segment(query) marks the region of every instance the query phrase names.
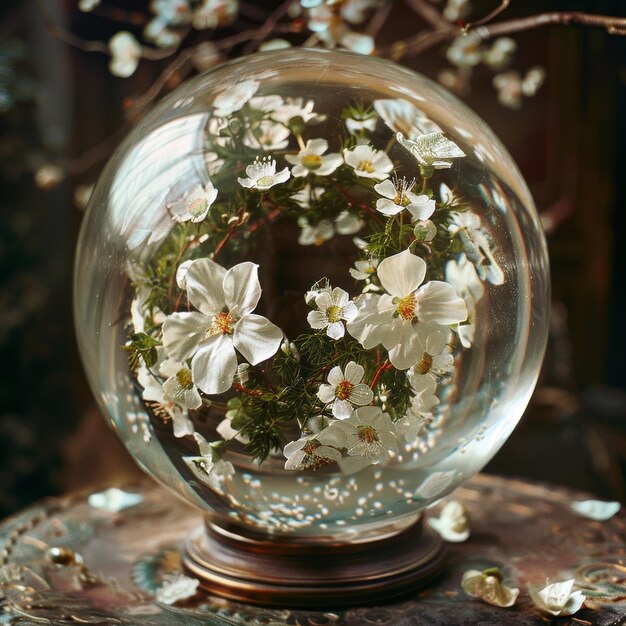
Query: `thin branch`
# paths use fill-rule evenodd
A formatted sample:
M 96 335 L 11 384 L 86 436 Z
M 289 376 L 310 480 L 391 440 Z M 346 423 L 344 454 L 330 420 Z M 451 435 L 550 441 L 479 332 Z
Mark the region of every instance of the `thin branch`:
M 517 18 L 493 24 L 477 26 L 474 30 L 482 39 L 489 39 L 503 35 L 551 25 L 560 25 L 569 26 L 575 24 L 604 28 L 610 34 L 626 34 L 626 18 L 602 15 L 597 15 L 581 12 L 549 12 L 521 18 Z
M 388 1 L 379 8 L 370 19 L 364 32 L 375 38 L 376 37 L 385 24 L 393 7 L 393 1 Z
M 406 4 L 433 29 L 437 31 L 442 30 L 457 30 L 449 21 L 445 19 L 439 11 L 428 2 L 424 0 L 405 0 Z
M 49 12 L 43 0 L 36 0 L 49 32 L 55 37 L 61 41 L 71 46 L 86 52 L 99 52 L 110 56 L 110 51 L 107 43 L 95 40 L 86 40 L 78 36 L 64 28 L 57 23 Z M 178 46 L 162 49 L 156 49 L 142 46 L 142 58 L 150 60 L 160 60 L 168 57 L 177 51 Z M 182 35 L 181 41 L 186 36 Z
M 287 13 L 294 0 L 286 0 L 271 14 L 250 40 L 243 50 L 244 55 L 253 51 L 258 43 L 258 42 L 262 41 L 275 31 L 278 23 Z
M 479 26 L 490 22 L 501 13 L 509 7 L 511 0 L 502 0 L 501 4 L 492 11 L 485 16 L 479 20 L 469 23 L 464 27 L 467 29 Z
M 512 33 L 538 28 L 550 25 L 561 25 L 568 26 L 576 24 L 604 28 L 609 34 L 626 35 L 626 18 L 622 17 L 589 14 L 582 12 L 550 12 L 541 14 L 499 22 L 487 25 L 483 24 L 467 28 L 454 28 L 450 30 L 438 30 L 427 32 L 422 32 L 410 38 L 394 43 L 389 52 L 390 56 L 396 60 L 406 55 L 415 56 L 442 43 L 449 41 L 463 34 L 474 32 L 483 40 L 487 40 Z

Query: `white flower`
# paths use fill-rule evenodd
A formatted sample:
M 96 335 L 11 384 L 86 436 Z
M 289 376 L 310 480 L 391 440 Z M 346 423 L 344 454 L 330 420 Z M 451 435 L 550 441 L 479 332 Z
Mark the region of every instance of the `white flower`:
M 181 41 L 181 33 L 168 27 L 168 22 L 163 17 L 157 16 L 148 22 L 144 28 L 143 35 L 145 39 L 154 43 L 161 48 L 165 48 L 178 46 Z
M 371 55 L 375 48 L 374 38 L 368 34 L 351 31 L 348 31 L 340 36 L 339 43 L 345 48 L 356 53 L 367 55 Z
M 218 192 L 210 181 L 203 187 L 199 183 L 189 189 L 176 201 L 166 205 L 172 215 L 173 220 L 181 222 L 190 221 L 196 223 L 204 220 L 211 206 L 217 197 Z
M 425 194 L 418 195 L 411 192 L 414 185 L 414 181 L 409 183 L 403 178 L 402 181 L 398 180 L 395 185 L 391 180 L 386 180 L 374 186 L 374 190 L 384 198 L 377 199 L 376 208 L 380 213 L 390 216 L 398 214 L 404 209 L 408 210 L 414 220 L 427 220 L 434 212 L 436 203 Z
M 434 323 L 421 323 L 416 326 L 413 339 L 415 343 L 414 352 L 420 358 L 407 374 L 410 383 L 415 387 L 419 378 L 424 376 L 428 376 L 434 379 L 447 373 L 453 369 L 454 359 L 452 355 L 447 349 L 447 344 L 450 333 L 448 328 Z
M 343 337 L 345 332 L 344 321 L 349 322 L 353 321 L 357 315 L 357 310 L 355 304 L 349 298 L 349 294 L 342 289 L 337 287 L 331 291 L 323 291 L 315 297 L 315 303 L 317 310 L 312 311 L 307 315 L 307 320 L 312 328 L 317 329 L 322 329 L 326 328 L 326 334 L 333 339 L 339 339 Z
M 259 81 L 247 80 L 236 84 L 226 89 L 217 95 L 213 103 L 215 110 L 215 116 L 225 117 L 241 109 L 254 95 L 259 87 Z
M 349 269 L 349 274 L 356 280 L 368 280 L 376 273 L 376 269 L 379 263 L 379 259 L 373 258 L 363 260 L 359 260 L 355 262 L 355 267 Z
M 261 121 L 246 133 L 243 141 L 245 145 L 254 148 L 261 148 L 266 151 L 277 150 L 282 150 L 288 146 L 290 131 L 286 126 L 267 119 Z
M 458 260 L 451 260 L 447 262 L 445 270 L 446 274 L 446 281 L 453 285 L 459 294 L 465 301 L 468 311 L 468 323 L 455 325 L 451 328 L 456 332 L 463 347 L 470 348 L 474 340 L 475 328 L 475 314 L 477 302 L 483 297 L 485 289 L 477 273 L 474 265 L 470 262 L 465 254 L 462 254 Z
M 425 133 L 439 132 L 442 130 L 433 122 L 420 110 L 408 100 L 401 98 L 394 99 L 378 99 L 373 102 L 374 108 L 388 127 L 395 132 L 400 132 L 409 139 L 413 139 L 416 137 Z
M 258 96 L 250 99 L 250 107 L 270 113 L 272 119 L 286 125 L 295 117 L 300 117 L 305 123 L 321 121 L 325 117 L 314 112 L 314 100 L 309 100 L 305 102 L 303 98 L 286 98 L 284 99 L 280 96 L 272 94 L 267 96 Z
M 455 22 L 466 17 L 471 12 L 471 4 L 469 0 L 448 0 L 448 1 L 442 15 L 447 20 L 451 22 Z
M 427 521 L 430 526 L 439 533 L 439 534 L 445 541 L 457 543 L 466 541 L 470 533 L 469 519 L 468 514 L 464 506 L 459 501 L 451 501 L 446 504 L 441 513 L 439 518 L 430 517 Z
M 438 398 L 435 394 L 437 385 L 435 378 L 431 376 L 409 376 L 408 377 L 411 388 L 413 394 L 409 413 L 422 416 L 426 414 L 440 402 Z
M 335 229 L 332 223 L 328 220 L 322 220 L 316 225 L 310 225 L 306 219 L 305 219 L 300 222 L 302 229 L 297 242 L 301 245 L 314 245 L 318 246 L 322 244 L 333 237 L 335 233 Z
M 120 31 L 111 38 L 108 45 L 111 55 L 111 59 L 109 65 L 109 69 L 112 74 L 116 76 L 126 78 L 133 74 L 137 67 L 142 54 L 142 48 L 135 38 L 130 32 L 124 31 Z
M 166 23 L 175 26 L 188 23 L 191 18 L 191 12 L 188 0 L 152 0 L 150 7 L 151 11 Z
M 235 473 L 234 467 L 231 462 L 225 461 L 217 456 L 211 444 L 198 432 L 194 432 L 193 435 L 198 445 L 200 454 L 199 456 L 183 456 L 182 459 L 192 472 L 197 479 L 217 490 L 220 490 L 224 482 Z
M 597 521 L 605 521 L 611 518 L 620 510 L 621 506 L 619 502 L 609 502 L 597 500 L 574 501 L 571 505 L 572 510 L 584 517 Z
M 495 285 L 500 285 L 504 283 L 504 274 L 493 255 L 494 244 L 481 224 L 479 216 L 469 210 L 460 213 L 454 212 L 450 213 L 451 220 L 448 228 L 450 232 L 458 237 L 468 258 L 473 264 L 480 279 L 485 280 Z
M 275 38 L 264 42 L 260 45 L 258 49 L 260 52 L 267 51 L 286 49 L 292 47 L 291 43 L 285 39 L 279 38 Z
M 322 384 L 316 396 L 326 404 L 332 403 L 331 409 L 334 416 L 339 419 L 347 419 L 353 411 L 353 405 L 360 406 L 371 404 L 373 397 L 373 393 L 369 386 L 362 383 L 364 375 L 364 367 L 351 360 L 345 367 L 345 374 L 339 366 L 332 367 L 328 375 L 328 384 Z
M 382 260 L 378 267 L 377 274 L 381 284 L 388 293 L 379 296 L 370 293 L 359 297 L 357 303 L 359 314 L 356 321 L 348 324 L 348 332 L 368 350 L 381 343 L 388 350 L 391 363 L 398 369 L 407 369 L 419 363 L 424 356 L 424 344 L 432 331 L 434 335 L 433 325 L 422 329 L 422 323 L 431 322 L 440 325 L 447 325 L 464 321 L 467 316 L 467 309 L 464 301 L 456 293 L 453 286 L 443 281 L 432 281 L 422 284 L 426 273 L 426 262 L 407 250 Z
M 189 266 L 185 278 L 188 300 L 199 312 L 178 312 L 168 316 L 163 325 L 163 345 L 168 356 L 183 361 L 192 357 L 191 366 L 193 380 L 198 387 L 207 394 L 219 394 L 230 388 L 237 370 L 237 359 L 236 350 L 250 363 L 254 365 L 269 359 L 278 349 L 283 336 L 281 330 L 264 317 L 252 314 L 261 296 L 261 289 L 258 278 L 258 266 L 250 262 L 243 262 L 227 270 L 209 259 L 198 259 Z
M 352 112 L 351 117 L 346 117 L 345 122 L 346 128 L 351 135 L 357 135 L 364 131 L 374 131 L 376 127 L 377 121 L 376 116 L 369 112 L 365 112 L 364 114 L 360 114 L 357 112 Z
M 89 495 L 88 499 L 88 503 L 91 507 L 110 512 L 119 512 L 123 510 L 140 504 L 145 498 L 140 494 L 123 491 L 115 487 L 111 487 L 101 492 L 97 492 Z
M 176 574 L 165 578 L 163 584 L 156 590 L 155 598 L 157 602 L 168 605 L 172 605 L 181 600 L 184 600 L 196 595 L 199 584 L 199 580 L 185 576 L 182 574 Z
M 330 463 L 339 461 L 342 457 L 341 453 L 336 449 L 332 447 L 323 445 L 313 436 L 305 436 L 296 441 L 292 441 L 285 446 L 283 453 L 286 458 L 285 467 L 286 470 L 308 469 L 316 469 Z
M 163 392 L 165 400 L 170 400 L 182 407 L 186 409 L 196 409 L 201 406 L 202 400 L 197 388 L 193 382 L 192 377 L 192 371 L 185 367 L 182 367 L 173 375 L 168 378 L 163 384 Z
M 353 168 L 357 176 L 379 180 L 383 180 L 389 177 L 389 173 L 393 168 L 393 164 L 385 152 L 381 150 L 376 150 L 372 146 L 361 144 L 352 149 L 344 149 L 343 152 L 344 159 L 346 164 Z
M 524 77 L 514 70 L 498 74 L 493 79 L 493 85 L 498 93 L 498 101 L 504 106 L 514 109 L 519 109 L 522 102 L 522 96 L 530 97 L 536 94 L 543 83 L 545 78 L 545 70 L 540 67 L 535 67 L 530 69 Z
M 448 61 L 452 64 L 458 67 L 465 68 L 473 67 L 479 64 L 483 57 L 482 46 L 482 41 L 479 35 L 473 32 L 461 35 L 455 39 L 449 47 L 446 54 Z
M 222 168 L 225 162 L 224 159 L 219 158 L 218 154 L 214 152 L 206 152 L 204 155 L 204 159 L 207 171 L 210 176 L 214 176 L 218 174 Z
M 352 213 L 347 210 L 344 210 L 339 213 L 334 222 L 334 226 L 338 234 L 343 235 L 348 235 L 357 233 L 363 227 L 363 222 L 358 215 Z
M 230 24 L 234 20 L 237 15 L 238 9 L 238 4 L 237 0 L 203 0 L 202 4 L 195 8 L 193 13 L 192 24 L 195 29 L 199 30 L 216 28 Z
M 143 388 L 142 397 L 146 402 L 154 402 L 163 408 L 172 420 L 173 432 L 174 436 L 178 438 L 192 434 L 194 430 L 193 422 L 188 417 L 187 409 L 183 407 L 173 400 L 165 397 L 165 393 L 163 387 L 159 381 L 145 366 L 141 365 L 137 370 L 137 380 Z
M 413 140 L 405 138 L 402 133 L 397 133 L 396 137 L 397 141 L 411 153 L 422 167 L 437 169 L 447 169 L 451 167 L 453 159 L 466 156 L 464 152 L 453 142 L 444 137 L 440 131 L 419 136 Z
M 359 24 L 363 23 L 372 9 L 379 6 L 379 0 L 344 0 L 340 6 L 340 14 L 346 21 L 352 24 Z
M 246 167 L 246 172 L 247 178 L 242 178 L 238 177 L 239 184 L 246 188 L 253 188 L 264 192 L 273 186 L 284 182 L 289 179 L 290 175 L 289 168 L 286 167 L 278 173 L 276 171 L 276 161 L 264 156 L 262 160 L 257 156 L 254 162 Z
M 299 204 L 302 208 L 307 209 L 311 208 L 311 205 L 319 200 L 325 191 L 325 187 L 318 186 L 314 187 L 308 184 L 299 191 L 290 196 L 293 200 Z M 302 224 L 303 226 L 309 223 L 305 219 Z
M 291 172 L 294 177 L 301 177 L 306 176 L 311 173 L 321 176 L 325 176 L 330 174 L 336 170 L 343 162 L 341 155 L 337 153 L 332 153 L 324 155 L 328 148 L 328 142 L 324 139 L 312 139 L 307 141 L 305 147 L 299 151 L 298 155 L 286 155 L 285 158 L 290 164 L 294 165 Z
M 397 441 L 394 431 L 393 424 L 388 414 L 383 412 L 379 407 L 371 406 L 363 406 L 354 410 L 348 419 L 334 421 L 325 429 L 317 435 L 317 439 L 323 444 L 332 446 L 336 448 L 346 448 L 349 455 L 363 460 L 370 464 L 383 464 L 389 460 L 389 456 L 397 452 Z
M 461 585 L 464 592 L 469 595 L 492 605 L 502 607 L 509 607 L 514 605 L 519 594 L 519 588 L 509 588 L 502 583 L 502 574 L 496 567 L 482 571 L 474 570 L 469 570 L 464 573 L 462 578 Z
M 99 5 L 101 0 L 80 0 L 78 6 L 79 10 L 84 12 L 88 12 L 92 10 Z
M 500 69 L 507 65 L 510 62 L 511 58 L 517 47 L 515 41 L 509 37 L 499 37 L 488 50 L 483 53 L 483 62 L 494 70 Z
M 546 585 L 543 587 L 532 585 L 528 585 L 529 594 L 534 604 L 541 610 L 546 613 L 556 616 L 565 616 L 575 614 L 582 606 L 587 597 L 579 590 L 573 591 L 575 579 L 568 580 L 549 584 L 549 580 L 546 581 Z

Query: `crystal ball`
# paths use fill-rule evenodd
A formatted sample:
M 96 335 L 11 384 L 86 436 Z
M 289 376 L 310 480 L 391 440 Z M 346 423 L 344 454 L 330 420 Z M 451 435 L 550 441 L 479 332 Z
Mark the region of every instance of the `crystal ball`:
M 480 470 L 502 445 L 522 415 L 537 379 L 547 337 L 550 280 L 545 241 L 528 188 L 509 154 L 486 124 L 451 94 L 424 77 L 388 61 L 333 51 L 293 49 L 257 54 L 228 63 L 181 85 L 143 118 L 117 150 L 99 179 L 82 225 L 75 266 L 75 310 L 79 346 L 93 393 L 114 429 L 138 464 L 150 475 L 219 521 L 244 529 L 311 540 L 347 541 L 385 535 L 413 524 L 423 510 Z

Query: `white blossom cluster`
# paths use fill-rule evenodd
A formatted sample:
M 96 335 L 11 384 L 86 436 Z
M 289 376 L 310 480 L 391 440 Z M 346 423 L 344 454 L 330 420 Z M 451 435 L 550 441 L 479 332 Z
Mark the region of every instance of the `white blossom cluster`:
M 170 222 L 163 238 L 177 225 L 200 225 L 214 213 L 223 193 L 217 182 L 226 167 L 220 148 L 229 148 L 229 137 L 220 133 L 232 116 L 247 120 L 241 138 L 247 149 L 258 151 L 256 157 L 239 166 L 238 190 L 260 201 L 281 186 L 298 181 L 300 191 L 289 196 L 302 212 L 298 242 L 301 246 L 320 245 L 337 235 L 355 235 L 364 228 L 367 212 L 342 211 L 333 221 L 323 219 L 315 223 L 304 217 L 335 186 L 327 182 L 341 168 L 374 196 L 370 207 L 366 207 L 378 222 L 406 225 L 413 234 L 401 251 L 378 258 L 368 254 L 360 239 L 354 239 L 362 256 L 348 272 L 359 288 L 355 294 L 320 280 L 303 296 L 310 309 L 306 319 L 311 332 L 329 342 L 356 341 L 361 349 L 377 355 L 378 371 L 373 374 L 367 363 L 354 358 L 332 366 L 315 382 L 319 414 L 300 417 L 302 436 L 284 445 L 285 469 L 313 469 L 336 462 L 343 472 L 354 472 L 368 465 L 383 465 L 395 458 L 404 442 L 414 442 L 439 404 L 438 387 L 455 373 L 454 335 L 463 350 L 472 346 L 474 310 L 484 291 L 483 282 L 501 284 L 505 278 L 495 259 L 494 248 L 477 215 L 468 210 L 455 212 L 459 199 L 442 183 L 437 195 L 426 193 L 425 183 L 436 170 L 447 171 L 466 154 L 413 105 L 404 99 L 376 100 L 367 125 L 380 121 L 392 132 L 393 149 L 413 161 L 425 184 L 395 176 L 396 166 L 388 152 L 367 141 L 367 126 L 351 115 L 342 120 L 348 136 L 357 137 L 333 152 L 327 139 L 315 135 L 316 123 L 324 118 L 315 112 L 313 101 L 258 94 L 259 82 L 249 79 L 223 90 L 213 100 L 213 115 L 208 125 L 216 152 L 205 155 L 210 179 L 178 190 L 164 203 Z M 227 412 L 217 431 L 223 439 L 208 443 L 195 427 L 189 411 L 198 411 L 226 392 L 258 393 L 245 387 L 261 363 L 267 373 L 280 348 L 298 362 L 297 348 L 271 320 L 255 312 L 263 296 L 258 265 L 247 260 L 226 268 L 209 255 L 180 260 L 170 281 L 181 292 L 175 310 L 167 314 L 146 307 L 145 277 L 134 268 L 131 277 L 137 291 L 131 309 L 135 334 L 154 326 L 160 339 L 154 366 L 139 365 L 136 373 L 145 400 L 155 404 L 172 422 L 174 437 L 193 437 L 200 453 L 184 459 L 197 478 L 217 489 L 235 471 L 232 465 L 220 457 L 225 442 L 248 443 L 236 426 L 237 409 Z M 430 279 L 431 267 L 413 248 L 414 242 L 430 242 L 437 231 L 431 219 L 437 211 L 449 211 L 448 237 L 456 237 L 464 249 L 440 269 L 441 279 Z M 392 420 L 377 376 L 392 368 L 402 373 L 411 399 L 404 414 Z M 294 118 L 303 121 L 312 135 L 307 141 L 289 125 Z M 220 248 L 246 219 L 241 215 L 228 219 L 231 226 Z

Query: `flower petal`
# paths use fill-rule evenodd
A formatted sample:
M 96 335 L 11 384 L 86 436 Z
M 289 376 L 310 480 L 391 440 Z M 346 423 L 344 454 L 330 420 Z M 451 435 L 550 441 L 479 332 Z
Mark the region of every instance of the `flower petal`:
M 345 332 L 345 328 L 343 323 L 339 321 L 340 322 L 334 322 L 328 325 L 327 332 L 326 331 L 327 336 L 331 338 L 336 340 L 340 339 L 344 336 Z
M 396 193 L 396 188 L 392 181 L 386 180 L 380 183 L 379 183 L 374 186 L 374 190 L 379 194 L 384 197 L 391 200 L 395 199 Z M 399 210 L 403 209 L 399 206 Z
M 233 267 L 227 271 L 223 279 L 223 287 L 226 304 L 231 312 L 237 316 L 244 316 L 255 309 L 261 296 L 262 292 L 258 277 L 258 265 L 251 262 L 243 262 Z
M 189 300 L 193 306 L 206 315 L 214 315 L 222 311 L 225 305 L 223 282 L 226 270 L 221 266 L 206 257 L 195 261 L 190 265 L 185 276 L 187 291 Z
M 328 403 L 332 402 L 335 398 L 335 386 L 327 384 L 322 384 L 319 389 L 317 393 L 317 397 L 324 403 Z
M 163 344 L 166 354 L 177 361 L 183 361 L 188 358 L 194 353 L 209 329 L 211 321 L 209 317 L 201 313 L 193 312 L 180 312 L 167 316 L 163 324 Z
M 222 334 L 217 334 L 205 341 L 193 357 L 191 365 L 193 381 L 201 390 L 208 394 L 219 394 L 228 390 L 232 384 L 237 368 L 237 359 L 232 340 L 230 336 Z
M 180 412 L 172 415 L 173 434 L 177 438 L 179 438 L 193 434 L 195 429 L 192 421 L 188 417 L 187 413 Z
M 361 406 L 370 404 L 373 399 L 373 393 L 369 386 L 362 384 L 357 384 L 353 389 L 350 395 L 350 400 L 353 404 Z
M 319 310 L 315 310 L 308 313 L 307 318 L 308 324 L 314 329 L 320 329 L 324 328 L 329 324 L 328 319 L 325 313 Z
M 423 259 L 413 254 L 408 249 L 402 252 L 384 259 L 379 265 L 377 269 L 377 273 L 383 287 L 390 295 L 403 298 L 416 291 L 423 281 L 426 273 L 426 264 Z
M 333 388 L 343 381 L 345 377 L 342 371 L 340 366 L 334 366 L 330 371 L 327 378 L 329 384 L 333 386 Z
M 364 368 L 359 364 L 351 360 L 345 367 L 345 379 L 354 385 L 356 385 L 362 381 L 364 374 Z
M 341 420 L 349 418 L 352 412 L 352 405 L 347 400 L 343 400 L 337 398 L 334 403 L 332 409 L 333 414 L 336 418 Z
M 249 314 L 240 319 L 236 324 L 234 328 L 233 341 L 235 347 L 244 357 L 250 364 L 255 365 L 269 358 L 275 354 L 279 347 L 283 337 L 282 331 L 275 325 L 264 317 L 253 314 Z
M 446 325 L 464 321 L 467 317 L 467 307 L 464 300 L 458 296 L 453 286 L 448 283 L 441 281 L 431 281 L 420 287 L 415 295 L 417 304 L 416 309 L 417 316 L 420 321 L 427 322 L 435 322 L 439 324 Z

